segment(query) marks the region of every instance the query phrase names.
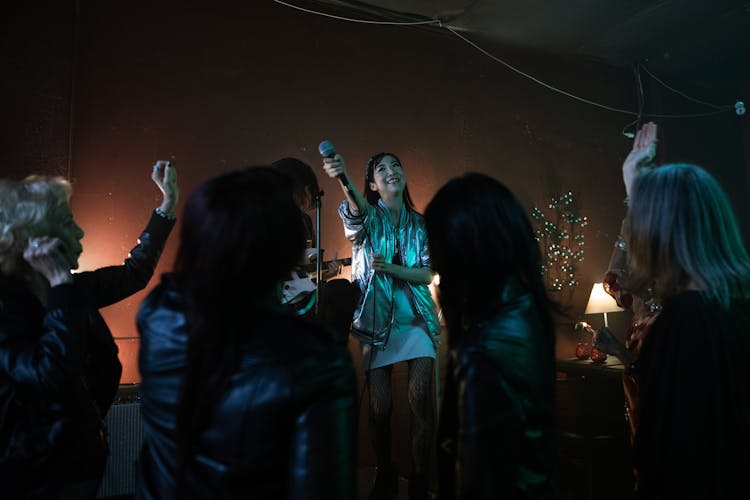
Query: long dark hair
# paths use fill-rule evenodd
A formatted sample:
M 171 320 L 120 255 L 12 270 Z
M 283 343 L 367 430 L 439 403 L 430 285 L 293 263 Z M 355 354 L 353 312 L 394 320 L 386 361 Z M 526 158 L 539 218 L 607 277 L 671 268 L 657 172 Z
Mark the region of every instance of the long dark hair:
M 269 167 L 252 167 L 217 176 L 201 184 L 192 194 L 186 204 L 182 220 L 181 239 L 175 266 L 175 276 L 184 295 L 189 337 L 185 373 L 183 378 L 177 418 L 178 492 L 187 492 L 188 467 L 194 447 L 226 380 L 236 368 L 240 345 L 253 333 L 253 319 L 258 311 L 273 309 L 276 285 L 297 262 L 304 248 L 303 227 L 299 209 L 293 198 L 291 183 L 287 177 Z
M 379 193 L 370 189 L 370 183 L 374 181 L 374 168 L 384 156 L 392 156 L 403 168 L 403 165 L 400 160 L 395 154 L 387 152 L 380 152 L 369 159 L 367 164 L 365 176 L 364 193 L 365 197 L 370 204 L 374 206 L 377 205 L 379 199 L 381 198 Z M 408 186 L 405 186 L 403 193 L 403 200 L 407 209 L 414 211 L 414 205 L 408 190 Z
M 495 179 L 479 173 L 470 173 L 450 181 L 442 187 L 430 202 L 425 211 L 425 216 L 432 267 L 440 276 L 438 296 L 448 328 L 450 345 L 457 345 L 468 326 L 489 318 L 501 305 L 501 293 L 509 279 L 516 275 L 525 288 L 533 295 L 551 342 L 554 342 L 554 324 L 552 312 L 557 307 L 548 296 L 541 272 L 542 257 L 529 220 L 521 204 L 509 189 Z

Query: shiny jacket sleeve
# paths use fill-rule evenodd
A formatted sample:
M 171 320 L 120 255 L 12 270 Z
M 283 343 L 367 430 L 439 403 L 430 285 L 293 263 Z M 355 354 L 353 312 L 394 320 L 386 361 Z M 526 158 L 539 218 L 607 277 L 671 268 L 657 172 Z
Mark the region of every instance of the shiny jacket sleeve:
M 122 265 L 104 267 L 94 271 L 78 273 L 74 275 L 77 284 L 86 294 L 91 305 L 97 309 L 114 304 L 145 288 L 152 276 L 174 222 L 160 216 L 154 212 L 139 239 L 138 243 L 132 250 Z
M 38 325 L 33 320 L 29 305 L 33 298 L 27 290 L 18 289 L 9 291 L 13 296 L 0 296 L 0 378 L 9 380 L 16 390 L 39 397 L 57 397 L 65 390 L 67 382 L 81 373 L 85 340 L 86 312 L 79 302 L 73 285 L 65 284 L 50 288 L 47 307 L 43 314 L 41 335 L 38 331 Z M 27 294 L 30 300 L 23 301 L 23 294 Z
M 375 209 L 370 205 L 363 207 L 355 214 L 352 213 L 350 204 L 347 200 L 343 200 L 340 205 L 338 211 L 343 223 L 346 238 L 355 244 L 362 245 L 367 238 L 367 225 Z
M 303 387 L 295 397 L 299 401 L 300 411 L 295 422 L 290 448 L 289 483 L 289 498 L 304 500 L 308 499 L 345 500 L 356 498 L 356 430 L 355 407 L 356 393 L 354 372 L 348 352 L 343 345 L 332 348 L 329 360 L 321 360 L 313 376 L 301 385 L 315 390 L 306 395 Z M 320 387 L 327 387 L 327 394 L 320 394 Z

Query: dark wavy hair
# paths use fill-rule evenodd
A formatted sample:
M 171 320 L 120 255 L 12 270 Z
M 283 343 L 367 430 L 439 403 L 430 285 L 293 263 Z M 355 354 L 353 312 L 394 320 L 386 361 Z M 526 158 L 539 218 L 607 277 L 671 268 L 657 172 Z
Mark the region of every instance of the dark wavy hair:
M 377 205 L 379 199 L 381 198 L 378 192 L 370 189 L 370 183 L 374 181 L 374 167 L 386 156 L 391 156 L 403 167 L 403 165 L 400 160 L 395 154 L 387 152 L 381 152 L 369 158 L 367 165 L 365 175 L 365 181 L 363 193 L 368 202 L 373 206 Z M 408 186 L 405 186 L 403 194 L 403 200 L 407 209 L 414 211 L 414 204 L 411 198 L 408 190 Z
M 438 296 L 448 328 L 450 345 L 457 345 L 468 326 L 491 317 L 501 305 L 501 294 L 510 277 L 516 276 L 533 296 L 548 334 L 550 342 L 554 342 L 554 329 L 553 312 L 559 308 L 548 296 L 541 272 L 542 256 L 530 222 L 521 204 L 509 189 L 495 179 L 479 173 L 470 173 L 453 179 L 440 189 L 427 206 L 425 214 L 432 268 L 440 277 Z
M 274 309 L 276 286 L 297 262 L 304 248 L 305 240 L 301 213 L 293 197 L 292 184 L 288 178 L 272 167 L 251 167 L 217 176 L 201 184 L 188 199 L 182 219 L 181 238 L 175 265 L 175 276 L 184 296 L 189 337 L 185 373 L 183 377 L 177 417 L 178 491 L 187 492 L 188 466 L 194 445 L 207 420 L 226 380 L 235 370 L 240 346 L 253 332 L 254 311 Z M 232 282 L 240 287 L 239 294 Z

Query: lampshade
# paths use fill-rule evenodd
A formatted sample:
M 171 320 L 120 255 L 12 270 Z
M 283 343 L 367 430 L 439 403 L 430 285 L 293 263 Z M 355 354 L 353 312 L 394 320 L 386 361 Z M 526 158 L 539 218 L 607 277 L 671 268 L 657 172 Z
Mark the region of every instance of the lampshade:
M 584 314 L 595 314 L 613 312 L 623 311 L 623 309 L 619 307 L 614 299 L 608 294 L 605 291 L 602 283 L 594 283 Z

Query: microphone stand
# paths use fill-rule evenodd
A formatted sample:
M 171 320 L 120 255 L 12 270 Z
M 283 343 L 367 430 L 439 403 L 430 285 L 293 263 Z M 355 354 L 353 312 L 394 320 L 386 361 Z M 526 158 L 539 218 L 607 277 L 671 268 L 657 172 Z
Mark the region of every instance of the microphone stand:
M 321 247 L 321 199 L 324 194 L 324 190 L 321 190 L 317 193 L 316 193 L 314 198 L 316 214 L 316 249 L 317 253 L 316 266 L 317 277 L 316 282 L 315 311 L 316 318 L 319 316 L 320 293 L 322 274 L 322 263 L 323 253 Z

